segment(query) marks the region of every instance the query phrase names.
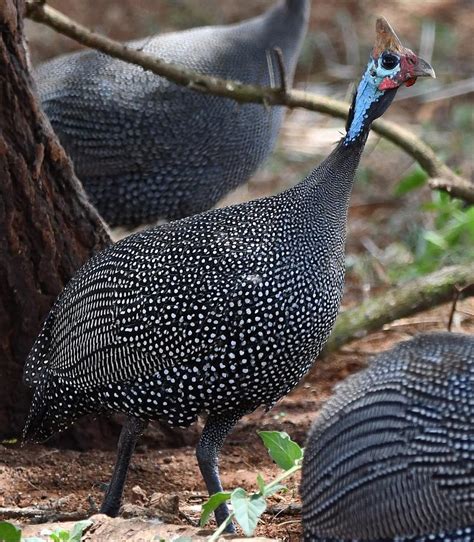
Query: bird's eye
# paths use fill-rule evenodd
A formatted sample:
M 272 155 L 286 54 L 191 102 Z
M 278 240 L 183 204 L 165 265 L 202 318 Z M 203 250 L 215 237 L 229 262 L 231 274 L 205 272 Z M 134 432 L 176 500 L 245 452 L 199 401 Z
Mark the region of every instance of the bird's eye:
M 381 60 L 381 64 L 384 69 L 390 70 L 394 68 L 398 65 L 399 61 L 399 57 L 391 53 L 386 52 L 382 54 Z

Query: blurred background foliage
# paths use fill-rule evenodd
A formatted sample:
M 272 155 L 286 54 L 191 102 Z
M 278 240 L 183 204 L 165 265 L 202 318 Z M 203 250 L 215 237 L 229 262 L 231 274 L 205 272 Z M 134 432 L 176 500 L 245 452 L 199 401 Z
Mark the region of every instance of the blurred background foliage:
M 385 15 L 405 43 L 433 64 L 438 78 L 434 81 L 420 80 L 415 86 L 401 90 L 387 117 L 416 133 L 432 146 L 448 165 L 469 179 L 473 179 L 474 163 L 474 41 L 472 37 L 474 13 L 471 0 L 396 0 L 389 2 L 374 0 L 313 0 L 310 26 L 301 57 L 296 79 L 296 87 L 347 100 L 366 61 L 372 40 L 375 16 Z M 358 175 L 351 206 L 348 238 L 347 279 L 345 304 L 352 304 L 386 286 L 433 271 L 444 265 L 474 261 L 474 208 L 428 188 L 426 175 L 406 154 L 377 136 L 371 135 Z M 113 38 L 123 40 L 200 25 L 233 23 L 261 13 L 273 3 L 269 0 L 250 0 L 238 3 L 233 0 L 73 0 L 50 0 L 50 4 L 86 25 Z M 220 205 L 225 205 L 275 193 L 293 185 L 330 152 L 343 130 L 343 122 L 303 110 L 288 112 L 276 151 L 265 166 L 250 182 L 227 197 Z M 33 63 L 77 49 L 78 45 L 47 28 L 27 21 L 27 30 Z

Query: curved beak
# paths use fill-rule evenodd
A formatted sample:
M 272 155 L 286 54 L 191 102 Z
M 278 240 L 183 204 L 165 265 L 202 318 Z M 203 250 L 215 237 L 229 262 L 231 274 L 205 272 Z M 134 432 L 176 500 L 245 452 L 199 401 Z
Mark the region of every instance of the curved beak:
M 416 77 L 428 77 L 437 78 L 434 70 L 430 64 L 421 58 L 418 58 L 414 70 L 413 75 Z

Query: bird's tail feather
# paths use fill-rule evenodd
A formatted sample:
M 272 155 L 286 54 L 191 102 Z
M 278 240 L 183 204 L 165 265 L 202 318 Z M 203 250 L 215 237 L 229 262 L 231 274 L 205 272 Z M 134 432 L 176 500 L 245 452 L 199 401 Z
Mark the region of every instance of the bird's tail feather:
M 92 398 L 96 394 L 88 394 L 84 391 L 71 386 L 55 375 L 50 375 L 48 371 L 44 371 L 35 389 L 30 410 L 23 432 L 23 442 L 43 442 L 49 438 L 55 433 L 63 431 L 83 415 L 99 411 L 94 407 Z

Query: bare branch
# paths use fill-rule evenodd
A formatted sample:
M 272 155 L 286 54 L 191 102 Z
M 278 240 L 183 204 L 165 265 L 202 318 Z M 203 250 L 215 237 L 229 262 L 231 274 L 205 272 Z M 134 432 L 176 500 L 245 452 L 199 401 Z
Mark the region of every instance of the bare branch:
M 63 512 L 55 509 L 49 508 L 23 507 L 24 508 L 10 507 L 3 508 L 0 508 L 0 518 L 5 519 L 27 519 L 32 523 L 40 523 L 64 521 L 77 521 L 85 519 L 90 516 L 85 510 L 80 510 L 73 512 Z
M 458 176 L 454 178 L 430 178 L 429 185 L 431 189 L 445 191 L 453 197 L 459 198 L 471 203 L 474 203 L 474 183 L 468 181 Z
M 285 95 L 288 90 L 288 82 L 282 50 L 278 47 L 274 47 L 273 49 L 277 62 L 279 72 L 280 76 L 280 88 L 281 92 Z
M 177 84 L 198 91 L 228 98 L 245 103 L 260 103 L 266 105 L 282 105 L 292 108 L 298 107 L 344 119 L 348 116 L 349 104 L 340 101 L 293 89 L 261 87 L 199 74 L 183 67 L 169 63 L 136 49 L 131 49 L 125 45 L 93 32 L 51 7 L 35 0 L 26 0 L 26 16 L 35 21 L 46 25 L 80 43 L 126 62 L 141 66 L 143 69 L 164 77 Z M 415 159 L 434 181 L 429 185 L 433 188 L 445 190 L 453 195 L 474 203 L 474 190 L 471 183 L 455 174 L 451 169 L 438 158 L 433 150 L 412 133 L 390 122 L 379 119 L 373 123 L 372 129 L 401 148 Z
M 456 294 L 457 290 L 461 290 L 467 296 L 474 295 L 474 265 L 467 265 L 451 266 L 391 289 L 384 293 L 365 302 L 354 308 L 343 311 L 339 316 L 325 349 L 324 353 L 335 351 L 350 341 L 361 338 L 370 333 L 381 329 L 384 325 L 397 320 L 437 306 L 443 303 L 451 301 Z

